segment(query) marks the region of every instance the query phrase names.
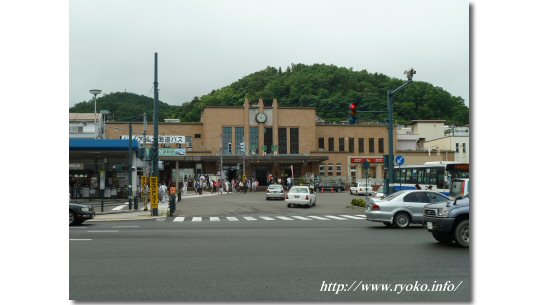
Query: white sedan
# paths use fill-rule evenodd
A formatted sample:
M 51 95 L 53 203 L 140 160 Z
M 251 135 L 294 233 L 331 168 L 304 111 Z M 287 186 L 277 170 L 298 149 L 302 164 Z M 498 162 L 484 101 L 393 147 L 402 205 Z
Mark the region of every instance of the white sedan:
M 374 192 L 371 185 L 370 184 L 366 185 L 365 183 L 357 183 L 355 182 L 350 188 L 350 194 L 353 195 L 368 195 L 370 196 L 374 194 Z
M 293 205 L 302 205 L 308 207 L 315 206 L 316 202 L 316 195 L 313 188 L 306 186 L 293 186 L 286 195 L 285 200 L 289 208 Z

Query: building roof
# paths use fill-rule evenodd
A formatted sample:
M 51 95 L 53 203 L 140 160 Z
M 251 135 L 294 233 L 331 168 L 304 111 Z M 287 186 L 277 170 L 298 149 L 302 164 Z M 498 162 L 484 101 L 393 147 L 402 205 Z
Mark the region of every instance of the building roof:
M 69 121 L 78 121 L 82 122 L 87 121 L 94 121 L 95 118 L 95 114 L 93 113 L 69 113 Z M 98 122 L 100 120 L 102 115 L 101 113 L 97 113 L 97 118 Z
M 106 139 L 69 139 L 69 150 L 72 151 L 129 151 L 129 141 L 116 139 L 112 140 Z M 133 140 L 132 143 L 132 150 L 135 151 L 139 149 L 137 141 Z

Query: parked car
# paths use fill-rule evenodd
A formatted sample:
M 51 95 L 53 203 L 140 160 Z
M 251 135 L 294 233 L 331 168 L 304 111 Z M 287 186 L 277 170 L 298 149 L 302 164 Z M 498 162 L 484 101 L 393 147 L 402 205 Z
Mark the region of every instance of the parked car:
M 95 216 L 95 212 L 92 206 L 82 204 L 70 203 L 69 204 L 69 225 L 76 225 L 80 224 L 89 219 L 93 219 Z
M 428 230 L 439 243 L 449 244 L 455 241 L 460 247 L 469 247 L 470 237 L 469 212 L 469 207 L 470 199 L 468 194 L 464 197 L 459 197 L 453 201 L 445 203 L 427 204 L 423 210 L 424 221 Z
M 279 184 L 272 184 L 268 186 L 266 193 L 266 200 L 273 199 L 285 200 L 285 195 L 283 186 Z
M 366 195 L 370 196 L 374 194 L 374 192 L 372 187 L 370 184 L 366 185 L 366 183 L 358 182 L 360 183 L 354 182 L 350 188 L 350 194 L 353 195 Z
M 345 190 L 345 186 L 343 183 L 336 181 L 329 181 L 321 182 L 319 181 L 314 184 L 315 191 L 318 192 L 344 192 Z
M 305 206 L 309 208 L 316 205 L 316 194 L 313 188 L 306 186 L 293 186 L 288 192 L 285 197 L 285 200 L 289 209 L 291 206 L 300 205 Z
M 430 203 L 449 202 L 450 198 L 440 193 L 430 191 L 416 190 L 404 190 L 392 194 L 380 200 L 370 198 L 367 204 L 366 218 L 368 221 L 381 222 L 388 226 L 395 226 L 399 228 L 407 228 L 411 223 L 419 224 L 423 224 L 423 207 Z
M 385 196 L 383 192 L 383 188 L 384 188 L 382 184 L 377 190 L 375 193 L 374 198 L 379 199 L 383 199 Z

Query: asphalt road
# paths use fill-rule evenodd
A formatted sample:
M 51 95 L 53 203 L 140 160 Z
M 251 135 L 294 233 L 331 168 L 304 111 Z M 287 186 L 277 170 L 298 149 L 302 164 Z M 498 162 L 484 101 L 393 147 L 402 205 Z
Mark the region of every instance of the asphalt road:
M 269 202 L 249 198 L 242 193 L 243 199 L 229 199 L 211 197 L 195 202 L 184 201 L 184 212 L 197 212 L 189 215 L 202 217 L 203 221 L 174 222 L 174 217 L 160 221 L 152 220 L 85 223 L 82 227 L 70 227 L 70 299 L 84 301 L 205 301 L 209 302 L 306 301 L 338 302 L 343 301 L 471 301 L 471 279 L 469 250 L 437 244 L 426 230 L 419 226 L 401 230 L 359 219 L 302 220 L 298 218 L 291 220 L 262 220 L 260 215 L 353 215 L 347 205 L 352 197 L 347 194 L 324 194 L 317 206 L 310 209 L 288 209 L 283 202 Z M 257 218 L 251 221 L 243 218 L 238 221 L 209 221 L 208 216 L 222 216 L 227 215 L 249 215 Z M 392 291 L 363 291 L 366 284 L 391 284 Z M 415 291 L 433 289 L 438 291 Z

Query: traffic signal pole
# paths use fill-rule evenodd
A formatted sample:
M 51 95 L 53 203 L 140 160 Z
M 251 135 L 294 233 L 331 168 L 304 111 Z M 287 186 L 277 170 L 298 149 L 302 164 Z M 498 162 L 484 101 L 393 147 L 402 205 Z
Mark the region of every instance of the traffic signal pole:
M 154 105 L 153 118 L 154 132 L 152 162 L 152 176 L 158 179 L 159 175 L 158 160 L 159 160 L 158 145 L 158 119 L 159 115 L 158 94 L 158 73 L 157 75 L 158 67 L 158 55 L 159 54 L 155 53 L 154 62 Z M 158 208 L 152 208 L 152 216 L 158 216 Z

